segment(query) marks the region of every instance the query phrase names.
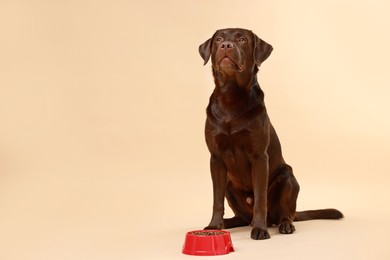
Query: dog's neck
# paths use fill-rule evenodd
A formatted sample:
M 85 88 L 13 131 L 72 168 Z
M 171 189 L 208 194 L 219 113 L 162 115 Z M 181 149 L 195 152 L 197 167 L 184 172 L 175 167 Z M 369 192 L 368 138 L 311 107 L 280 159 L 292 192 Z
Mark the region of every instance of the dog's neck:
M 215 115 L 220 119 L 226 121 L 230 121 L 230 120 L 238 117 L 249 110 L 253 109 L 254 107 L 263 106 L 264 95 L 258 83 L 256 73 L 248 73 L 242 72 L 228 75 L 213 69 L 213 72 L 215 84 L 215 88 L 212 96 L 215 105 L 212 109 Z M 257 73 L 257 66 L 255 71 Z
M 254 68 L 245 70 L 241 72 L 235 71 L 237 72 L 226 72 L 216 69 L 213 66 L 212 70 L 216 87 L 222 89 L 226 87 L 233 86 L 238 87 L 241 89 L 245 89 L 249 92 L 255 82 L 258 86 L 257 81 L 257 74 L 258 70 L 257 66 L 254 66 Z

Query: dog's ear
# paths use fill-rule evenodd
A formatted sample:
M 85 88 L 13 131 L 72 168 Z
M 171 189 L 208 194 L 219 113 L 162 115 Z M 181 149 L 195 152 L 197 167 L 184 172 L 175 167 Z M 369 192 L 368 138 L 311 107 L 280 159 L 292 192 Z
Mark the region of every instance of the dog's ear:
M 258 37 L 257 35 L 253 33 L 254 45 L 254 51 L 253 53 L 255 62 L 257 66 L 260 66 L 262 62 L 264 62 L 270 55 L 273 49 L 273 47 L 269 44 Z
M 211 43 L 213 38 L 211 38 L 209 39 L 199 46 L 199 51 L 200 55 L 203 59 L 204 61 L 204 65 L 206 65 L 210 57 L 211 53 Z

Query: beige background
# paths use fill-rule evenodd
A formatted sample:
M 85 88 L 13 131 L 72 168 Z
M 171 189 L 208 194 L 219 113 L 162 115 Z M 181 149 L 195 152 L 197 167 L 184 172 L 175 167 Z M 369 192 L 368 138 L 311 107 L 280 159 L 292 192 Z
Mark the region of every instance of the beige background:
M 385 0 L 357 1 L 194 1 L 17 1 L 1 0 L 0 5 L 0 260 L 29 259 L 191 259 L 180 252 L 186 231 L 205 227 L 211 216 L 211 183 L 208 167 L 208 154 L 203 135 L 206 105 L 213 88 L 210 65 L 204 66 L 196 48 L 219 28 L 240 27 L 251 29 L 274 47 L 274 52 L 262 66 L 259 78 L 264 91 L 270 116 L 282 142 L 285 158 L 293 167 L 302 187 L 298 209 L 333 207 L 341 209 L 347 217 L 341 221 L 316 221 L 296 223 L 297 231 L 293 236 L 278 235 L 276 229 L 270 229 L 272 237 L 269 241 L 252 241 L 249 237 L 250 227 L 231 230 L 236 251 L 225 259 L 282 259 L 390 259 L 388 243 L 389 196 L 390 122 L 389 118 L 390 2 Z

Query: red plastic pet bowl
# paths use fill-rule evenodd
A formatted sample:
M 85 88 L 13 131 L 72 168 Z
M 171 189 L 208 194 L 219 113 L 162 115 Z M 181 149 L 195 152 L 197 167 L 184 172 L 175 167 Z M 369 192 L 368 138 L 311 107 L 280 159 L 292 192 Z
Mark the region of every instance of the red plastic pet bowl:
M 197 230 L 195 231 L 191 231 L 186 234 L 185 242 L 183 246 L 182 252 L 183 254 L 201 256 L 223 255 L 234 251 L 233 245 L 231 240 L 230 233 L 226 231 L 218 230 Z

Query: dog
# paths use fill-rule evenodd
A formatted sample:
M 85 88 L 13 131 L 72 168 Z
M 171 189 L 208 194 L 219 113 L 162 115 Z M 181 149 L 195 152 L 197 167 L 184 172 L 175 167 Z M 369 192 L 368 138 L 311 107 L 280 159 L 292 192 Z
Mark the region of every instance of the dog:
M 207 146 L 211 155 L 210 166 L 213 188 L 213 209 L 211 221 L 205 229 L 225 229 L 252 225 L 251 238 L 255 240 L 269 239 L 268 226 L 278 226 L 279 232 L 283 234 L 290 234 L 296 231 L 292 221 L 299 221 L 315 219 L 338 219 L 343 218 L 343 214 L 335 209 L 325 209 L 296 212 L 296 203 L 300 187 L 293 173 L 292 167 L 284 161 L 279 140 L 274 128 L 269 119 L 264 102 L 264 94 L 260 87 L 256 76 L 260 66 L 270 55 L 273 50 L 272 46 L 260 38 L 250 30 L 238 28 L 220 29 L 209 39 L 199 46 L 199 52 L 204 61 L 204 66 L 211 59 L 215 87 L 206 110 L 207 116 L 205 127 L 205 137 Z M 235 214 L 232 218 L 224 219 L 224 197 Z

